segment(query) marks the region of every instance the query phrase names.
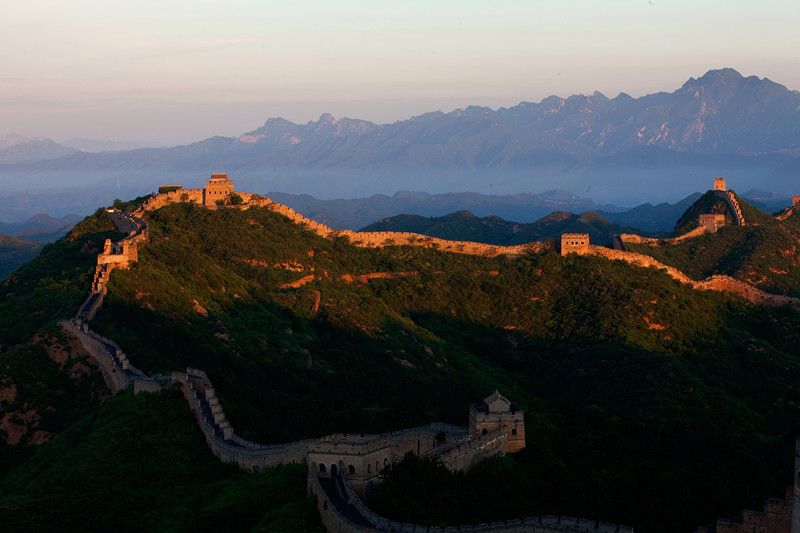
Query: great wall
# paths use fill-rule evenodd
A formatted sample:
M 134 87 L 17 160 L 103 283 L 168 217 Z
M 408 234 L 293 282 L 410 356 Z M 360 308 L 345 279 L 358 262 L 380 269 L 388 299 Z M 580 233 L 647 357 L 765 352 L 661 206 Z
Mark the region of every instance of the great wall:
M 178 186 L 150 198 L 133 214 L 107 209 L 116 227 L 129 235 L 117 243 L 106 242 L 97 264 L 90 294 L 72 319 L 59 322 L 62 328 L 80 341 L 81 345 L 98 363 L 106 383 L 113 394 L 131 387 L 135 394 L 177 387 L 182 391 L 213 454 L 221 460 L 251 470 L 280 464 L 305 462 L 308 466 L 308 488 L 316 497 L 321 520 L 329 532 L 364 532 L 378 529 L 406 533 L 453 533 L 457 532 L 530 533 L 580 532 L 585 533 L 634 533 L 631 527 L 570 517 L 545 516 L 457 527 L 430 527 L 391 521 L 372 512 L 363 501 L 374 487 L 382 468 L 400 461 L 408 451 L 424 457 L 437 457 L 451 470 L 465 470 L 492 454 L 518 451 L 525 446 L 524 412 L 497 391 L 470 409 L 468 429 L 441 423 L 377 435 L 338 434 L 284 444 L 266 445 L 248 441 L 236 435 L 205 372 L 191 368 L 165 376 L 158 374 L 149 376 L 131 364 L 120 346 L 88 328 L 101 305 L 111 270 L 126 267 L 138 258 L 138 247 L 148 240 L 145 212 L 176 202 L 193 202 L 213 208 L 222 207 L 225 198 L 233 194 L 233 185 L 224 174 L 214 174 L 204 190 L 184 190 Z M 355 246 L 421 245 L 451 252 L 491 256 L 502 255 L 514 256 L 541 249 L 541 243 L 509 247 L 435 239 L 413 233 L 336 231 L 308 219 L 289 208 L 254 194 L 238 193 L 242 209 L 264 205 L 325 238 L 347 237 Z M 765 305 L 799 305 L 800 299 L 767 294 L 728 276 L 715 276 L 698 282 L 646 255 L 590 245 L 587 234 L 564 234 L 561 253 L 590 254 L 628 262 L 641 267 L 663 270 L 675 279 L 701 290 L 727 290 L 744 296 L 752 302 Z M 763 512 L 745 511 L 739 519 L 719 520 L 708 530 L 700 527 L 696 533 L 800 533 L 800 442 L 798 438 L 795 461 L 795 482 L 784 500 L 768 500 Z M 740 209 L 736 224 L 745 224 Z M 710 229 L 702 226 L 698 235 Z

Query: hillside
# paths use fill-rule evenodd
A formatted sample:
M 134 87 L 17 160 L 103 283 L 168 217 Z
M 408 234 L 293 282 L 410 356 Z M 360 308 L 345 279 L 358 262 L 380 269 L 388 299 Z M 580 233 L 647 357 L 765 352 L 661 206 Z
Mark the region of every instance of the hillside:
M 674 235 L 680 235 L 698 226 L 698 216 L 702 213 L 720 213 L 726 216 L 726 225 L 716 233 L 703 235 L 672 246 L 651 246 L 644 244 L 629 244 L 628 249 L 649 255 L 663 263 L 678 268 L 697 281 L 716 274 L 723 274 L 731 276 L 770 293 L 800 296 L 800 263 L 797 259 L 797 252 L 800 247 L 795 214 L 783 222 L 758 210 L 740 197 L 738 201 L 746 222 L 744 227 L 732 226 L 733 217 L 727 203 L 709 191 L 690 207 L 676 224 Z
M 8 274 L 35 257 L 39 252 L 41 248 L 39 244 L 31 241 L 17 238 L 6 234 L 0 233 L 0 279 L 5 278 Z
M 335 432 L 378 432 L 438 421 L 464 425 L 467 405 L 498 388 L 526 411 L 528 448 L 505 463 L 491 463 L 466 485 L 505 488 L 487 491 L 507 503 L 488 508 L 515 515 L 563 514 L 634 525 L 640 531 L 685 531 L 746 508 L 759 508 L 765 496 L 780 495 L 791 478 L 791 455 L 798 430 L 800 362 L 796 356 L 800 317 L 790 310 L 757 308 L 725 293 L 696 291 L 659 272 L 597 257 L 561 256 L 551 251 L 510 259 L 453 254 L 419 247 L 354 248 L 345 239 L 325 240 L 265 208 L 208 210 L 188 204 L 174 204 L 147 214 L 150 237 L 131 269 L 112 273 L 104 306 L 91 327 L 122 345 L 133 364 L 149 373 L 197 367 L 206 370 L 238 435 L 271 444 Z M 251 504 L 255 486 L 283 479 L 279 471 L 245 475 L 207 462 L 199 431 L 187 421 L 186 404 L 165 396 L 116 397 L 99 408 L 85 403 L 66 410 L 87 394 L 65 384 L 53 386 L 55 397 L 42 396 L 39 412 L 49 403 L 63 416 L 62 427 L 48 426 L 52 441 L 35 449 L 4 443 L 5 474 L 0 482 L 0 517 L 8 524 L 25 524 L 27 513 L 53 506 L 62 493 L 88 495 L 41 515 L 51 524 L 88 512 L 103 524 L 152 524 L 187 531 L 203 516 L 209 523 L 236 514 L 235 530 L 280 530 L 281 519 L 303 515 L 304 492 L 291 501 L 265 500 L 262 506 Z M 33 336 L 74 313 L 86 292 L 98 246 L 110 234 L 110 222 L 102 209 L 13 275 L 0 289 L 4 359 L 40 349 Z M 143 465 L 135 494 L 106 469 L 86 470 L 87 462 L 65 450 L 74 443 L 85 457 L 109 457 L 115 471 L 130 472 L 129 465 Z M 19 367 L 10 366 L 2 384 L 20 391 L 32 378 Z M 169 498 L 154 480 L 160 468 L 184 499 Z M 115 507 L 95 506 L 92 494 L 114 494 Z M 45 467 L 58 473 L 58 491 L 39 474 Z M 305 480 L 305 469 L 291 474 Z
M 562 233 L 588 233 L 593 244 L 611 245 L 613 234 L 620 233 L 623 229 L 591 211 L 578 215 L 561 211 L 556 211 L 530 224 L 524 224 L 507 221 L 495 216 L 477 217 L 468 211 L 460 211 L 441 217 L 423 217 L 412 215 L 403 215 L 382 219 L 365 227 L 360 231 L 382 231 L 411 232 L 450 240 L 473 241 L 499 245 L 513 245 L 546 240 L 559 239 Z

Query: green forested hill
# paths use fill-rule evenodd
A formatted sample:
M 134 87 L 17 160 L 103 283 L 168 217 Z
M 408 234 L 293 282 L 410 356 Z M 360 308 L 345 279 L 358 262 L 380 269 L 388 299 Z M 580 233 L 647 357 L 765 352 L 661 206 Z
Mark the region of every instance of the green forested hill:
M 514 259 L 467 256 L 408 246 L 368 249 L 322 239 L 267 209 L 209 211 L 180 203 L 149 214 L 150 239 L 131 270 L 113 272 L 104 306 L 92 327 L 121 344 L 134 364 L 148 373 L 195 367 L 206 370 L 237 433 L 256 442 L 282 442 L 339 431 L 358 432 L 386 431 L 440 420 L 466 426 L 468 405 L 498 389 L 526 410 L 527 450 L 505 460 L 491 461 L 454 484 L 420 469 L 447 501 L 481 500 L 471 515 L 453 506 L 446 517 L 422 516 L 419 520 L 475 521 L 557 513 L 634 525 L 640 532 L 683 531 L 748 508 L 759 508 L 767 496 L 780 496 L 791 479 L 794 437 L 800 432 L 800 363 L 795 352 L 800 336 L 800 317 L 790 310 L 756 308 L 724 293 L 694 291 L 659 272 L 593 257 L 561 257 L 551 252 Z M 160 446 L 180 465 L 190 440 L 203 438 L 189 427 L 172 442 L 149 415 L 165 421 L 188 416 L 184 406 L 165 397 L 137 415 L 139 398 L 110 400 L 101 410 L 85 406 L 86 415 L 27 460 L 29 451 L 8 464 L 0 486 L 0 510 L 10 518 L 52 488 L 38 480 L 37 457 L 44 453 L 73 492 L 88 491 L 68 462 L 81 460 L 63 451 L 64 439 L 89 435 L 81 445 L 95 451 L 107 426 L 97 421 L 125 417 L 147 434 L 146 445 L 130 445 L 119 461 L 146 462 Z M 215 517 L 231 508 L 214 502 L 217 483 L 239 483 L 228 473 L 217 471 L 199 486 L 188 509 Z M 35 301 L 40 283 L 29 269 L 3 295 L 0 311 L 7 313 L 26 298 Z M 280 523 L 262 507 L 248 506 L 242 492 L 233 489 L 225 505 L 252 510 L 238 530 Z M 57 258 L 44 254 L 29 266 L 49 278 L 70 270 L 65 264 L 49 267 Z M 150 482 L 142 482 L 139 496 L 168 514 L 171 508 Z M 131 498 L 117 477 L 93 472 L 94 484 Z M 409 501 L 396 499 L 384 512 L 401 514 Z M 114 430 L 113 442 L 125 447 L 126 433 Z M 81 239 L 96 240 L 99 236 L 86 227 Z M 189 522 L 163 528 L 189 530 Z M 424 499 L 412 505 L 415 510 L 426 510 Z M 282 288 L 309 276 L 307 284 Z M 285 505 L 268 501 L 270 510 Z
M 726 203 L 709 191 L 685 212 L 676 225 L 676 234 L 681 234 L 697 227 L 699 214 L 713 212 L 726 214 L 727 225 L 714 234 L 703 235 L 672 246 L 652 246 L 641 244 L 628 244 L 629 250 L 650 255 L 665 264 L 676 267 L 694 279 L 700 280 L 715 274 L 727 274 L 769 293 L 800 296 L 800 241 L 796 214 L 782 222 L 760 211 L 738 197 L 746 223 L 744 227 L 730 225 L 732 218 Z

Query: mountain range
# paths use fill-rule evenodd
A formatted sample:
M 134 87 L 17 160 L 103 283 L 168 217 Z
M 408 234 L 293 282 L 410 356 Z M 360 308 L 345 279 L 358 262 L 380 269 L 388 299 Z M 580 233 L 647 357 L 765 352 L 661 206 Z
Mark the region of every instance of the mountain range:
M 431 194 L 471 191 L 493 196 L 562 188 L 604 204 L 629 205 L 679 201 L 678 190 L 698 190 L 697 183 L 722 174 L 742 189 L 768 190 L 785 196 L 797 192 L 796 177 L 800 171 L 800 94 L 768 79 L 745 77 L 732 69 L 719 69 L 685 82 L 679 89 L 635 98 L 623 93 L 611 99 L 599 93 L 548 98 L 499 109 L 472 106 L 447 113 L 435 111 L 386 125 L 324 114 L 318 120 L 299 125 L 280 118 L 270 118 L 261 127 L 236 137 L 214 137 L 184 146 L 86 154 L 42 139 L 0 148 L 0 175 L 6 195 L 50 187 L 92 188 L 108 198 L 150 193 L 159 183 L 177 181 L 197 186 L 211 171 L 226 170 L 244 190 L 262 193 L 274 191 L 328 198 L 356 198 L 407 190 L 425 191 Z
M 70 215 L 57 219 L 45 214 L 39 214 L 23 222 L 15 223 L 0 222 L 0 279 L 5 278 L 8 274 L 36 257 L 45 243 L 56 240 L 64 236 L 81 218 L 75 215 Z

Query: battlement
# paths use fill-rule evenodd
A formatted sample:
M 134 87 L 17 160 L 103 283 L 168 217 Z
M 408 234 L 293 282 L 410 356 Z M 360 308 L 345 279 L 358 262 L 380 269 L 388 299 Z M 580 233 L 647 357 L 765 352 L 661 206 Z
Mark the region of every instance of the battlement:
M 723 177 L 718 177 L 714 179 L 714 183 L 713 190 L 718 191 L 726 191 L 726 181 Z
M 564 233 L 561 237 L 561 255 L 564 256 L 570 253 L 585 254 L 589 251 L 589 233 Z

